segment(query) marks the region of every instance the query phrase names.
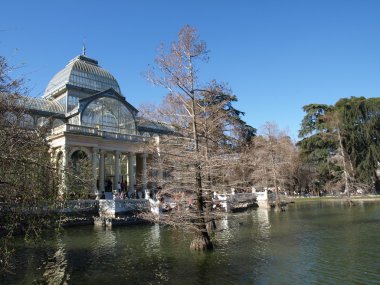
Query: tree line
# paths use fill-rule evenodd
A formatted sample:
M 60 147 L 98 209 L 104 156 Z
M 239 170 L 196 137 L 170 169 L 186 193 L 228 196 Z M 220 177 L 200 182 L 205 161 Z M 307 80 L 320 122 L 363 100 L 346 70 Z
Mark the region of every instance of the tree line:
M 200 66 L 209 59 L 205 41 L 200 40 L 196 29 L 187 25 L 179 31 L 178 39 L 169 46 L 162 45 L 154 65 L 147 74 L 148 79 L 155 85 L 165 88 L 168 94 L 161 105 L 143 113 L 150 119 L 156 119 L 169 125 L 174 129 L 170 135 L 161 136 L 158 144 L 152 144 L 151 153 L 155 154 L 155 163 L 151 163 L 151 177 L 159 186 L 161 195 L 175 196 L 176 201 L 183 201 L 182 209 L 187 207 L 187 211 L 180 210 L 170 216 L 169 220 L 171 224 L 191 226 L 197 232 L 191 248 L 200 249 L 212 249 L 207 226 L 214 218 L 210 213 L 212 192 L 230 192 L 232 188 L 242 192 L 250 192 L 253 186 L 257 189 L 272 189 L 277 195 L 275 210 L 280 211 L 279 193 L 290 195 L 309 193 L 316 195 L 335 194 L 344 194 L 349 198 L 353 191 L 372 192 L 379 188 L 378 174 L 380 149 L 379 144 L 379 123 L 380 99 L 376 98 L 352 97 L 339 100 L 335 105 L 313 104 L 304 106 L 305 115 L 299 132 L 300 140 L 296 143 L 274 123 L 268 122 L 258 131 L 243 120 L 244 113 L 233 106 L 237 98 L 227 84 L 213 80 L 207 83 L 202 82 L 200 74 Z M 189 197 L 194 197 L 189 209 Z

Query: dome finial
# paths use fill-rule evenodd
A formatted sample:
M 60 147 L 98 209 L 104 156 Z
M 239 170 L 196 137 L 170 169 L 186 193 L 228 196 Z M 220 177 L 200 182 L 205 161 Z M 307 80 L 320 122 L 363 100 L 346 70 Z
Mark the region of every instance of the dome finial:
M 84 38 L 83 42 L 82 55 L 85 56 L 86 56 L 86 43 L 85 42 L 86 38 Z

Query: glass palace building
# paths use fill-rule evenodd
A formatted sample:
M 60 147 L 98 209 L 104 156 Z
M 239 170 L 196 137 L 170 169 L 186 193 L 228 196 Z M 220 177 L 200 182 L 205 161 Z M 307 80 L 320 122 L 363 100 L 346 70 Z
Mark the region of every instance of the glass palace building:
M 65 168 L 73 166 L 78 159 L 87 159 L 91 162 L 93 178 L 93 194 L 98 194 L 111 189 L 116 189 L 116 185 L 121 182 L 129 193 L 134 193 L 137 184 L 143 192 L 147 187 L 147 163 L 149 156 L 146 150 L 147 143 L 152 138 L 169 131 L 164 125 L 137 118 L 138 110 L 130 104 L 122 94 L 118 83 L 113 75 L 98 65 L 98 61 L 81 54 L 72 60 L 51 79 L 42 98 L 25 97 L 28 111 L 23 121 L 26 127 L 47 126 L 51 131 L 48 140 L 50 144 L 53 159 Z

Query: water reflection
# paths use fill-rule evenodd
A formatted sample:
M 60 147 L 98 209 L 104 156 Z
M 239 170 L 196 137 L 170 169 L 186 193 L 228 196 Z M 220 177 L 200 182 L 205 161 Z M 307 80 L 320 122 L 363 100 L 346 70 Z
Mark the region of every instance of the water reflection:
M 252 211 L 252 215 L 255 221 L 257 221 L 258 227 L 258 229 L 263 237 L 269 237 L 271 225 L 270 226 L 269 214 L 270 210 L 266 209 L 259 208 L 258 210 Z
M 67 262 L 65 250 L 64 245 L 61 239 L 57 239 L 57 244 L 58 248 L 57 249 L 53 256 L 49 257 L 44 267 L 43 280 L 48 284 L 67 284 L 70 278 L 70 274 L 66 273 L 67 266 Z
M 252 239 L 255 244 L 255 250 L 258 252 L 257 257 L 261 262 L 260 266 L 265 267 L 268 261 L 268 257 L 270 254 L 268 251 L 270 245 L 271 225 L 269 216 L 271 211 L 268 209 L 260 209 L 260 208 L 255 211 L 252 211 L 253 224 L 258 226 L 252 228 Z
M 147 255 L 156 254 L 160 253 L 161 237 L 160 239 L 161 234 L 160 229 L 160 225 L 158 224 L 154 224 L 147 233 L 143 238 L 142 243 L 142 247 L 144 248 Z
M 88 241 L 91 248 L 92 253 L 96 259 L 102 259 L 107 257 L 108 256 L 116 254 L 115 250 L 116 246 L 116 237 L 115 232 L 110 229 L 106 228 L 98 227 L 94 227 L 93 234 L 93 238 L 89 240 Z
M 226 215 L 216 222 L 216 226 L 217 230 L 218 241 L 221 243 L 227 244 L 229 241 L 233 240 L 233 230 L 229 223 L 228 215 Z
M 158 224 L 154 224 L 151 228 L 151 240 L 154 245 L 158 246 L 160 242 L 160 225 Z
M 32 284 L 36 280 L 43 284 L 286 284 L 377 284 L 380 279 L 380 246 L 376 241 L 380 233 L 380 205 L 364 203 L 349 209 L 340 203 L 315 203 L 306 205 L 291 205 L 286 212 L 280 213 L 259 209 L 244 213 L 224 215 L 218 223 L 214 238 L 216 249 L 210 253 L 201 253 L 190 251 L 189 246 L 192 237 L 188 232 L 157 225 L 147 226 L 134 226 L 110 229 L 100 229 L 85 227 L 67 229 L 61 237 L 49 237 L 46 243 L 32 247 L 20 243 L 17 257 L 19 269 L 17 276 L 10 277 L 10 282 L 0 284 Z

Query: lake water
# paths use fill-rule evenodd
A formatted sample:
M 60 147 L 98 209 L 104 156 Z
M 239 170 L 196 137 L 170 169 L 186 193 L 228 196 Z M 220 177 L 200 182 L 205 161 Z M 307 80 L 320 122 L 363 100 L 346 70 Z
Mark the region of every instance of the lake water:
M 87 226 L 66 229 L 60 237 L 46 237 L 46 242 L 35 245 L 26 245 L 22 242 L 18 243 L 15 275 L 9 276 L 8 280 L 0 280 L 2 284 L 205 284 L 380 284 L 380 204 L 372 202 L 358 203 L 352 208 L 345 207 L 339 202 L 314 202 L 310 203 L 296 203 L 289 206 L 286 212 L 276 213 L 260 209 L 238 214 L 230 214 L 218 223 L 218 230 L 214 236 L 215 248 L 214 252 L 204 253 L 193 252 L 189 249 L 190 235 L 183 231 L 157 225 L 146 225 L 123 227 L 110 230 Z

